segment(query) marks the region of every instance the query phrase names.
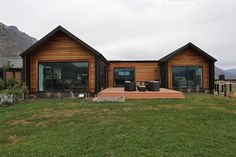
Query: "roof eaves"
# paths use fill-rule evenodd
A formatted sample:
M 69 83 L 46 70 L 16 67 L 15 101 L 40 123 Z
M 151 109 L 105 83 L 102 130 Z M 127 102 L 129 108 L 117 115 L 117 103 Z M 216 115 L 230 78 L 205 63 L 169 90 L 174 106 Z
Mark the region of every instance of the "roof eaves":
M 165 62 L 169 60 L 171 58 L 182 52 L 183 50 L 189 47 L 192 47 L 197 50 L 202 54 L 211 60 L 215 62 L 218 61 L 213 57 L 211 56 L 207 53 L 196 46 L 190 42 L 189 43 L 183 46 L 169 54 L 165 56 L 158 61 L 163 62 Z
M 70 37 L 77 42 L 81 44 L 92 52 L 97 56 L 101 58 L 103 58 L 101 59 L 107 63 L 108 63 L 108 62 L 104 56 L 96 50 L 77 37 L 70 32 L 66 30 L 66 29 L 59 25 L 59 26 L 55 28 L 55 29 L 50 32 L 45 36 L 37 42 L 34 44 L 29 48 L 20 54 L 21 58 L 22 57 L 26 55 L 32 51 L 32 50 L 46 41 L 55 33 L 59 31 L 61 31 Z

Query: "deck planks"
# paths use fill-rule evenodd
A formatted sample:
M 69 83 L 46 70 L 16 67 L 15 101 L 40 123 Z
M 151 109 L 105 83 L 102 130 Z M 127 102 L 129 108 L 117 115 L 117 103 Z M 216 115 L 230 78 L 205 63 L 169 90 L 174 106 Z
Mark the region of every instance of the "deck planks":
M 162 88 L 160 88 L 160 91 L 149 91 L 143 92 L 135 91 L 127 92 L 129 91 L 124 91 L 124 88 L 116 87 L 112 88 L 107 88 L 98 93 L 98 97 L 124 97 L 130 99 L 150 99 L 167 98 L 184 99 L 185 97 L 183 93 L 183 92 L 176 91 L 168 89 Z

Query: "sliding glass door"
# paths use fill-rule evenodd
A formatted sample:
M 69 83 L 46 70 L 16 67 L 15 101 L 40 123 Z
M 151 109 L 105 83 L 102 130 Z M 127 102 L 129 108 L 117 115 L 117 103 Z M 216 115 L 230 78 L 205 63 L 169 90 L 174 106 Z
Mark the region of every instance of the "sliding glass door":
M 62 62 L 64 63 L 55 62 L 45 63 L 47 62 L 43 63 L 39 63 L 39 70 L 38 68 L 39 76 L 39 91 L 78 91 L 87 90 L 88 88 L 88 62 Z
M 125 81 L 134 81 L 135 79 L 135 72 L 134 68 L 115 68 L 114 71 L 114 86 L 123 86 Z
M 172 84 L 174 89 L 202 89 L 203 87 L 203 71 L 201 66 L 173 66 L 172 69 Z

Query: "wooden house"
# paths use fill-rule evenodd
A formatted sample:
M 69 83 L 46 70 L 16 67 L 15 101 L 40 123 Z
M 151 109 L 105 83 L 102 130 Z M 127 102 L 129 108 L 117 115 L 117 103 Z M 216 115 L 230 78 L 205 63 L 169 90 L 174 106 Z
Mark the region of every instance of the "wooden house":
M 131 60 L 127 61 L 119 60 L 108 61 L 103 55 L 80 39 L 59 25 L 57 28 L 52 31 L 28 49 L 21 54 L 23 61 L 23 80 L 28 86 L 31 93 L 43 94 L 47 92 L 58 92 L 66 94 L 72 92 L 83 92 L 92 95 L 96 94 L 100 91 L 108 87 L 118 87 L 123 86 L 125 80 L 136 81 L 140 83 L 155 80 L 160 80 L 162 88 L 166 88 L 180 90 L 190 89 L 195 90 L 208 90 L 213 91 L 214 87 L 214 64 L 217 60 L 193 44 L 189 43 L 159 60 L 143 60 L 139 61 Z

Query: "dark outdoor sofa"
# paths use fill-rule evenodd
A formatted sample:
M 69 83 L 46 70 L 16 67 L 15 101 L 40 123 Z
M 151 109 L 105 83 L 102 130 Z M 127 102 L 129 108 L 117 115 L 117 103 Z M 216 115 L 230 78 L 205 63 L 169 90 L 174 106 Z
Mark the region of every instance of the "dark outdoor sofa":
M 148 82 L 147 86 L 147 90 L 150 91 L 160 91 L 160 85 L 159 81 L 152 81 Z
M 125 81 L 124 86 L 124 90 L 127 91 L 136 91 L 136 82 L 134 81 L 130 82 L 132 81 Z

